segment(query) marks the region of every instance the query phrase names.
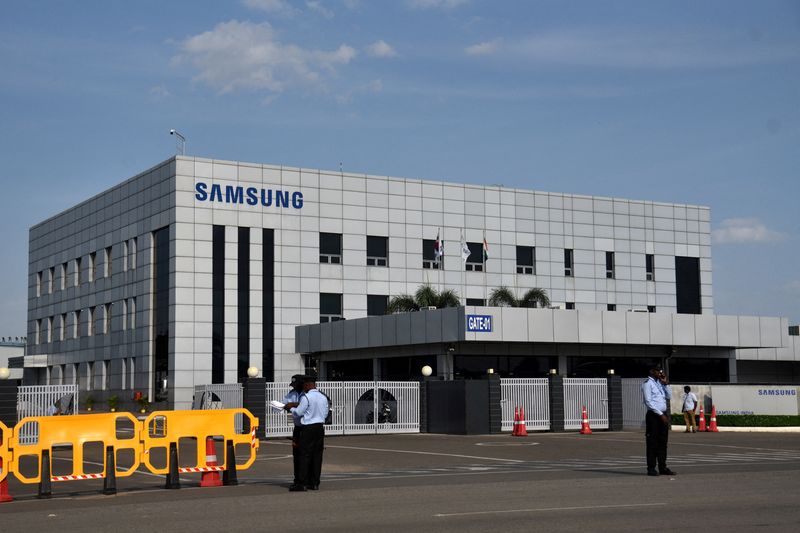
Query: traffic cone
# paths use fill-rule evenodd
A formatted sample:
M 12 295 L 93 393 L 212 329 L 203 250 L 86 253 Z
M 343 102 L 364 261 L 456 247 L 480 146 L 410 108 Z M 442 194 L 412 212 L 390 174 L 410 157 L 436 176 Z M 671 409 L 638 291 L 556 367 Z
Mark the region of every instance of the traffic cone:
M 524 406 L 520 406 L 519 424 L 519 428 L 517 436 L 526 437 L 528 436 L 526 425 L 525 418 Z
M 512 436 L 519 436 L 519 419 L 520 421 L 519 412 L 519 407 L 515 405 L 514 418 L 513 425 Z
M 0 503 L 13 501 L 13 497 L 9 494 L 8 489 L 8 481 L 7 476 L 0 482 Z M 4 471 L 3 470 L 3 461 L 1 456 L 0 459 L 0 472 Z
M 216 471 L 212 471 L 210 472 L 203 472 L 201 475 L 201 480 L 200 487 L 213 487 L 222 486 L 222 481 L 218 472 Z M 213 467 L 219 466 L 218 465 L 213 437 L 208 436 L 206 442 L 206 466 Z
M 715 405 L 712 404 L 712 408 L 710 421 L 710 425 L 707 431 L 710 432 L 718 432 L 718 430 L 716 418 L 716 412 Z
M 698 432 L 703 432 L 707 431 L 706 423 L 706 419 L 705 419 L 703 406 L 702 405 L 700 406 Z
M 585 406 L 583 406 L 582 411 L 582 422 L 581 426 L 580 433 L 586 435 L 592 434 L 589 423 L 588 417 L 587 410 Z

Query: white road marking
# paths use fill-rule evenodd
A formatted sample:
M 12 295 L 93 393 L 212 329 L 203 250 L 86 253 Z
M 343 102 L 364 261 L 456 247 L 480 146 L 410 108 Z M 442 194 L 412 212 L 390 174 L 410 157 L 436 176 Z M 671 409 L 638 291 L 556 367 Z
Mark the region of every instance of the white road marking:
M 346 446 L 336 446 L 326 445 L 326 448 L 353 449 L 354 450 L 371 451 L 393 453 L 399 453 L 423 455 L 439 456 L 461 458 L 482 460 L 506 462 L 509 463 L 521 463 L 526 461 L 520 460 L 466 455 L 429 452 L 404 450 L 386 449 Z
M 566 511 L 577 510 L 588 510 L 614 508 L 630 508 L 645 507 L 664 506 L 668 504 L 664 503 L 643 503 L 641 504 L 628 504 L 612 505 L 590 506 L 557 507 L 547 508 L 512 509 L 508 510 L 482 511 L 478 511 L 458 513 L 441 513 L 432 515 L 435 517 L 448 517 L 471 516 L 497 514 L 536 512 Z
M 508 447 L 531 446 L 536 446 L 540 444 L 539 442 L 480 442 L 475 444 L 476 446 L 493 447 Z

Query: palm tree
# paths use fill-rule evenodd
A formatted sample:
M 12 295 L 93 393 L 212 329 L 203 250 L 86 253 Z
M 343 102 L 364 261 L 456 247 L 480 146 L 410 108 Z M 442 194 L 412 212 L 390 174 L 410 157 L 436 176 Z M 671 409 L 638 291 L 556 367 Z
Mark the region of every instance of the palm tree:
M 545 290 L 540 288 L 530 288 L 519 300 L 508 287 L 502 286 L 497 288 L 493 289 L 489 299 L 489 306 L 527 307 L 534 308 L 539 307 L 544 308 L 550 306 L 550 300 Z
M 406 294 L 396 296 L 391 299 L 387 307 L 387 314 L 402 312 L 416 311 L 430 307 L 442 308 L 449 307 L 458 307 L 460 303 L 459 297 L 455 291 L 451 289 L 447 289 L 439 291 L 426 284 L 419 287 L 413 296 Z

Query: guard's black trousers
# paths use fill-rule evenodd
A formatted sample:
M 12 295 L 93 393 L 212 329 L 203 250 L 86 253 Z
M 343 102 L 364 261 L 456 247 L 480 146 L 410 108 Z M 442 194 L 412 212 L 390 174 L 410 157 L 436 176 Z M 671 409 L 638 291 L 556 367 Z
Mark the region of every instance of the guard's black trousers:
M 647 466 L 648 470 L 654 470 L 658 464 L 658 470 L 662 471 L 666 469 L 668 437 L 669 432 L 669 428 L 668 424 L 664 423 L 660 415 L 648 410 L 646 414 L 646 448 Z
M 321 423 L 302 426 L 299 439 L 300 447 L 300 478 L 297 483 L 302 486 L 318 486 L 320 482 L 324 445 L 324 434 L 325 436 L 324 424 Z
M 301 485 L 300 480 L 300 469 L 301 461 L 300 442 L 301 426 L 294 426 L 292 437 L 293 472 L 294 479 L 293 480 L 293 484 L 297 485 Z

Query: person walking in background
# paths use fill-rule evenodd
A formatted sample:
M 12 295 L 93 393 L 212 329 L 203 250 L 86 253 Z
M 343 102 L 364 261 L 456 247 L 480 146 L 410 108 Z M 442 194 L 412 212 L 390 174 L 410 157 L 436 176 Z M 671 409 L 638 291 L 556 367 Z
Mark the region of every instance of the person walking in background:
M 677 475 L 666 466 L 667 456 L 668 435 L 670 423 L 670 415 L 668 411 L 667 403 L 671 398 L 671 392 L 666 374 L 657 366 L 650 370 L 648 379 L 642 385 L 643 400 L 647 409 L 646 418 L 646 450 L 647 476 L 670 475 Z
M 288 489 L 292 491 L 319 490 L 325 434 L 324 423 L 329 411 L 329 403 L 327 397 L 316 389 L 316 379 L 312 376 L 304 376 L 304 392 L 300 398 L 299 405 L 290 409 L 290 413 L 301 418 L 301 426 L 299 443 L 300 459 L 299 479 Z
M 300 447 L 301 417 L 291 413 L 294 425 L 292 436 L 293 476 L 293 485 L 299 484 L 300 468 Z M 293 407 L 298 407 L 304 384 L 303 375 L 297 374 L 292 376 L 290 384 L 291 389 L 283 399 L 284 409 L 288 411 Z
M 696 427 L 695 412 L 698 401 L 696 395 L 691 392 L 691 388 L 688 385 L 684 387 L 684 397 L 682 410 L 686 426 L 685 432 L 696 433 Z

